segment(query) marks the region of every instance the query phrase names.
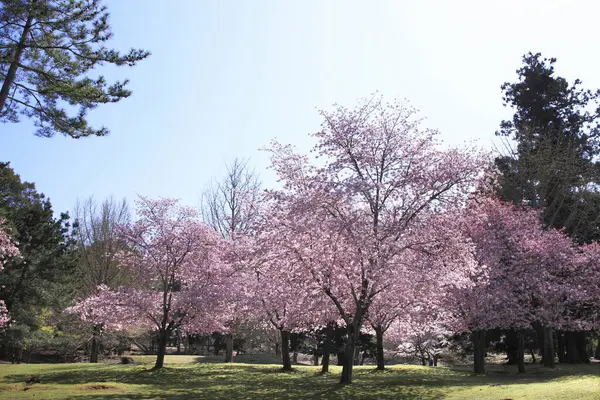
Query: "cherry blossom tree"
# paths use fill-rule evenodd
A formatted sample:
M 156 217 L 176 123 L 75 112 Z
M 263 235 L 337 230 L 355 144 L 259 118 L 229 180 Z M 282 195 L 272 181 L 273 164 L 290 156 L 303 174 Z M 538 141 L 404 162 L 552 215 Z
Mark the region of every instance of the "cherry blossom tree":
M 412 229 L 424 215 L 464 201 L 485 164 L 485 160 L 472 150 L 441 149 L 436 138 L 437 132 L 421 128 L 415 110 L 403 103 L 385 104 L 378 95 L 362 102 L 353 110 L 341 107 L 332 113 L 322 112 L 325 121 L 322 130 L 314 135 L 318 142 L 314 150 L 324 165 L 318 168 L 312 165 L 308 157 L 297 154 L 291 147 L 273 143 L 271 148 L 272 164 L 284 184 L 284 190 L 270 193 L 281 205 L 281 212 L 272 216 L 282 229 L 290 231 L 287 237 L 295 250 L 295 260 L 289 263 L 302 271 L 303 276 L 334 305 L 347 329 L 346 359 L 340 383 L 352 383 L 352 360 L 359 331 L 371 305 L 380 294 L 391 286 L 390 277 L 398 259 L 415 239 Z M 316 249 L 309 245 L 317 241 L 303 242 L 317 231 L 320 237 L 337 236 L 337 250 L 332 252 L 329 245 Z M 313 254 L 317 252 L 324 261 L 314 262 Z M 303 230 L 308 232 L 303 235 L 298 234 Z
M 323 325 L 335 316 L 333 310 L 325 300 L 320 292 L 310 285 L 298 267 L 299 260 L 295 257 L 295 248 L 290 245 L 291 241 L 287 240 L 289 232 L 285 231 L 273 218 L 259 224 L 255 233 L 238 241 L 237 244 L 245 243 L 246 254 L 241 259 L 243 264 L 251 268 L 252 279 L 247 281 L 253 305 L 248 307 L 248 311 L 254 310 L 254 318 L 265 318 L 280 334 L 283 371 L 291 370 L 290 346 L 290 336 L 293 331 L 310 329 L 318 325 Z M 267 214 L 272 215 L 278 211 L 274 208 L 268 210 Z
M 420 224 L 414 224 L 411 234 L 412 241 L 406 240 L 406 248 L 399 257 L 395 258 L 394 263 L 400 264 L 389 270 L 388 281 L 392 282 L 374 300 L 370 307 L 366 318 L 375 332 L 377 343 L 377 369 L 384 370 L 383 347 L 383 335 L 395 324 L 394 336 L 398 339 L 398 326 L 404 327 L 405 337 L 420 338 L 425 337 L 418 329 L 424 332 L 432 330 L 428 326 L 440 326 L 441 317 L 436 317 L 433 322 L 432 316 L 444 315 L 446 303 L 454 301 L 453 294 L 456 289 L 472 285 L 470 277 L 476 267 L 472 256 L 473 246 L 461 233 L 456 222 L 458 210 L 446 209 L 444 214 L 433 213 L 427 218 L 423 218 Z
M 544 327 L 544 364 L 550 367 L 554 366 L 554 346 L 552 342 L 552 328 L 564 327 L 567 299 L 566 295 L 572 283 L 564 277 L 573 276 L 576 248 L 572 240 L 557 230 L 544 228 L 539 210 L 503 202 L 494 197 L 486 196 L 475 196 L 471 201 L 463 216 L 462 222 L 464 231 L 475 246 L 474 257 L 480 267 L 479 273 L 473 276 L 474 285 L 455 295 L 457 300 L 453 305 L 459 307 L 455 314 L 463 316 L 462 326 L 455 329 L 472 331 L 475 350 L 475 373 L 484 372 L 483 358 L 485 341 L 485 331 L 491 329 L 515 330 L 518 336 L 518 372 L 524 372 L 524 339 L 523 330 L 530 328 L 536 323 Z
M 547 256 L 553 266 L 551 270 L 546 271 L 544 292 L 546 293 L 545 302 L 540 304 L 540 310 L 539 314 L 540 324 L 559 330 L 558 334 L 564 336 L 565 342 L 561 342 L 559 336 L 558 357 L 560 362 L 589 362 L 589 355 L 585 345 L 585 332 L 600 330 L 600 314 L 598 306 L 600 302 L 600 245 L 596 242 L 574 247 L 567 236 L 557 232 L 546 242 Z M 553 361 L 554 349 L 548 349 L 547 353 L 552 355 Z M 544 332 L 546 336 L 551 336 L 551 332 Z M 542 362 L 547 363 L 545 355 Z
M 7 232 L 5 228 L 5 220 L 2 218 L 0 218 L 0 272 L 1 272 L 6 262 L 11 259 L 19 256 L 20 253 L 15 243 Z M 10 323 L 10 316 L 5 306 L 4 301 L 0 300 L 0 328 L 4 327 Z
M 600 311 L 598 307 L 600 303 L 600 243 L 595 242 L 578 247 L 575 262 L 567 265 L 567 267 L 571 267 L 570 275 L 570 284 L 568 288 L 564 293 L 563 299 L 566 303 L 565 312 L 562 329 L 583 330 L 596 330 L 600 328 Z
M 125 329 L 129 327 L 154 329 L 158 335 L 158 354 L 154 369 L 162 369 L 168 337 L 177 328 L 193 331 L 209 332 L 223 328 L 214 311 L 222 293 L 223 278 L 228 275 L 221 261 L 222 243 L 218 234 L 198 221 L 195 210 L 179 205 L 177 200 L 169 199 L 152 200 L 141 197 L 137 202 L 137 214 L 139 218 L 133 225 L 121 227 L 121 237 L 128 249 L 119 256 L 122 267 L 130 269 L 139 278 L 136 287 L 123 287 L 114 291 L 101 286 L 97 295 L 89 297 L 68 310 L 79 313 L 82 318 L 96 324 L 102 323 L 109 329 Z

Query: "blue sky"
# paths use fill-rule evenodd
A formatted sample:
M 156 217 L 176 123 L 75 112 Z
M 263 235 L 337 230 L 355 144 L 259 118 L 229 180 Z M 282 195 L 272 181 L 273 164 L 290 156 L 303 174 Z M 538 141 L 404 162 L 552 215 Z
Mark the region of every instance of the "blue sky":
M 192 0 L 167 2 L 156 0 L 106 0 L 115 36 L 110 45 L 123 51 L 135 46 L 151 50 L 152 56 L 133 69 L 123 68 L 102 70 L 109 79 L 130 78 L 133 96 L 119 103 L 101 107 L 91 113 L 92 122 L 110 127 L 111 136 L 76 140 L 60 137 L 46 139 L 34 137 L 31 124 L 3 125 L 0 160 L 9 161 L 23 179 L 35 182 L 38 188 L 50 197 L 56 211 L 71 210 L 78 198 L 110 196 L 134 198 L 136 193 L 181 198 L 184 203 L 198 206 L 201 193 L 208 181 L 224 173 L 225 163 L 236 157 L 249 157 L 267 187 L 275 184 L 273 174 L 266 171 L 268 155 L 257 150 L 274 138 L 306 150 L 312 145 L 307 134 L 318 130 L 321 121 L 315 108 L 330 108 L 334 102 L 350 106 L 358 99 L 378 90 L 386 97 L 408 98 L 427 120 L 426 126 L 439 129 L 445 142 L 455 144 L 477 138 L 482 146 L 491 147 L 500 120 L 511 113 L 502 107 L 500 84 L 515 79 L 522 55 L 529 50 L 558 58 L 557 72 L 570 79 L 580 77 L 588 88 L 599 88 L 596 19 L 600 8 L 591 1 L 453 1 L 253 0 Z

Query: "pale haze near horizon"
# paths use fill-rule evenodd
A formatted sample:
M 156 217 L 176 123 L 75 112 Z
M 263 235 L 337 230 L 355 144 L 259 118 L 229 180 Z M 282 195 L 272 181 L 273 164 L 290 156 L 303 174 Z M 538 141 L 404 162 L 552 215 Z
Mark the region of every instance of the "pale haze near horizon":
M 153 55 L 134 68 L 102 69 L 109 80 L 129 78 L 133 95 L 117 104 L 101 106 L 89 114 L 94 125 L 105 125 L 112 131 L 108 137 L 77 139 L 59 137 L 48 139 L 34 137 L 31 122 L 3 125 L 0 161 L 8 161 L 22 179 L 36 184 L 37 189 L 51 198 L 55 212 L 72 210 L 78 198 L 116 196 L 134 200 L 137 194 L 180 198 L 184 204 L 199 206 L 200 194 L 211 179 L 220 177 L 234 157 L 250 158 L 250 163 L 261 176 L 265 188 L 276 185 L 274 174 L 267 170 L 268 154 L 258 151 L 275 138 L 307 152 L 312 143 L 308 134 L 319 130 L 321 121 L 316 108 L 331 110 L 334 102 L 351 108 L 358 100 L 378 90 L 387 100 L 406 98 L 419 109 L 427 127 L 438 129 L 444 142 L 453 145 L 476 139 L 481 147 L 491 149 L 502 144 L 494 135 L 501 120 L 510 117 L 511 111 L 503 107 L 500 86 L 505 81 L 515 81 L 522 55 L 530 51 L 557 58 L 556 72 L 571 81 L 580 77 L 585 88 L 599 89 L 596 20 L 600 7 L 593 1 L 343 1 L 339 0 L 287 1 L 191 1 L 166 2 L 155 0 L 106 0 L 115 36 L 110 45 L 122 51 L 132 47 L 149 49 Z

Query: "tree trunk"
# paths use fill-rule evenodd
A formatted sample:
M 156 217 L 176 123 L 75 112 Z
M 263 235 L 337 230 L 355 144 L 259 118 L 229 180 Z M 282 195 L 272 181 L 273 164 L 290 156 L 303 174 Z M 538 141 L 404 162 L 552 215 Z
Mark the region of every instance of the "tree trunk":
M 290 371 L 292 370 L 289 347 L 290 332 L 283 329 L 281 329 L 281 348 L 283 368 L 284 371 Z
M 343 366 L 345 363 L 346 355 L 345 351 L 346 353 L 345 345 L 342 349 L 337 352 L 337 366 Z
M 566 353 L 565 345 L 566 339 L 565 341 L 566 333 L 564 332 L 558 332 L 558 330 L 556 336 L 557 336 L 558 358 L 560 364 L 567 362 L 566 361 Z
M 299 339 L 299 335 L 296 333 L 290 333 L 290 349 L 292 353 L 292 364 L 296 365 L 298 362 L 298 355 Z
M 555 367 L 554 352 L 553 329 L 550 327 L 543 327 L 544 336 L 543 343 L 544 343 L 543 350 L 543 363 L 544 367 L 553 368 Z
M 321 368 L 321 373 L 324 374 L 329 372 L 330 354 L 330 352 L 324 352 L 321 363 L 322 369 Z
M 157 357 L 153 370 L 158 370 L 163 368 L 164 362 L 164 357 L 165 357 L 169 331 L 162 329 L 159 331 L 158 346 Z
M 576 341 L 575 332 L 571 331 L 565 332 L 566 342 L 566 361 L 569 363 L 574 364 L 578 362 L 579 360 L 578 350 L 576 345 Z
M 225 358 L 225 363 L 229 363 L 233 362 L 233 334 L 230 333 L 225 336 L 226 345 Z
M 181 347 L 182 341 L 181 332 L 179 329 L 177 332 L 176 344 L 177 350 L 177 354 L 181 354 Z
M 218 356 L 219 355 L 219 351 L 221 344 L 221 336 L 219 335 L 217 335 L 214 340 L 213 347 L 214 345 L 214 356 Z
M 96 326 L 93 327 L 93 332 L 91 345 L 90 362 L 91 363 L 98 363 L 98 339 L 97 335 Z
M 280 347 L 279 343 L 275 343 L 275 355 L 278 356 L 280 355 Z
M 472 338 L 474 349 L 474 372 L 477 374 L 481 374 L 485 373 L 485 338 L 486 334 L 485 330 L 472 331 Z
M 344 354 L 344 360 L 340 382 L 340 384 L 352 384 L 352 376 L 354 361 L 354 356 L 359 330 L 359 326 L 356 322 L 348 327 L 347 334 L 347 341 Z
M 376 344 L 377 348 L 376 352 L 377 364 L 377 370 L 384 370 L 385 368 L 384 360 L 383 337 L 383 331 L 382 327 L 377 327 L 375 328 L 376 338 Z
M 353 360 L 353 364 L 354 366 L 358 366 L 359 365 L 360 355 L 360 350 L 357 345 L 355 348 Z
M 597 344 L 594 356 L 595 359 L 600 360 L 600 338 L 597 343 Z
M 318 366 L 319 364 L 319 356 L 318 349 L 316 346 L 313 351 L 313 366 Z
M 541 359 L 540 363 L 543 363 L 544 345 L 544 332 L 543 327 L 539 326 L 535 329 L 538 341 L 538 354 Z
M 576 345 L 579 357 L 579 362 L 590 363 L 590 360 L 586 344 L 587 334 L 584 330 L 575 332 Z
M 507 359 L 507 365 L 518 365 L 518 332 L 513 329 L 506 331 L 505 338 L 506 351 Z
M 329 368 L 330 358 L 333 342 L 334 330 L 332 324 L 328 324 L 325 329 L 326 337 L 324 344 L 322 363 L 321 361 L 322 368 L 321 373 L 324 374 L 329 372 Z
M 524 333 L 522 330 L 517 333 L 518 337 L 517 361 L 518 368 L 518 372 L 521 373 L 525 373 L 524 354 L 525 356 L 525 342 Z
M 6 75 L 1 89 L 0 90 L 0 115 L 2 114 L 12 86 L 14 82 L 21 57 L 25 49 L 27 40 L 33 21 L 33 12 L 30 11 L 24 26 L 12 60 Z

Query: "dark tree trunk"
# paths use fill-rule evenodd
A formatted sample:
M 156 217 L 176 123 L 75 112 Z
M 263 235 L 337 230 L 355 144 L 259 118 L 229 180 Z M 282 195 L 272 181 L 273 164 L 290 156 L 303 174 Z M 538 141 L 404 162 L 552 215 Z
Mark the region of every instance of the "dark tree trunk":
M 225 336 L 226 351 L 225 352 L 225 363 L 229 363 L 233 362 L 233 334 L 230 333 Z
M 347 341 L 345 349 L 344 360 L 340 382 L 340 384 L 352 384 L 352 377 L 354 361 L 354 356 L 359 330 L 359 326 L 356 321 L 348 326 L 347 335 Z
M 98 346 L 98 338 L 96 328 L 94 325 L 91 344 L 90 363 L 98 363 Z
M 344 348 L 338 351 L 337 354 L 337 364 L 338 366 L 342 366 L 345 365 L 346 353 L 345 346 Z
M 181 349 L 182 339 L 181 332 L 179 329 L 177 332 L 176 344 L 177 350 L 177 354 L 181 354 Z
M 437 367 L 439 358 L 440 357 L 436 355 L 433 357 L 434 363 L 434 367 Z
M 358 366 L 360 361 L 360 349 L 356 345 L 355 348 L 353 360 L 353 364 L 354 366 Z
M 299 335 L 295 333 L 290 333 L 290 349 L 292 352 L 292 362 L 295 366 L 298 362 L 298 355 L 299 339 Z
M 544 367 L 553 368 L 555 367 L 554 346 L 553 333 L 553 329 L 550 327 L 543 327 L 544 336 L 543 343 L 544 344 L 543 349 L 544 349 L 543 354 L 543 363 Z
M 332 324 L 327 324 L 325 331 L 326 336 L 323 349 L 322 368 L 321 373 L 328 373 L 329 369 L 330 357 L 333 343 L 334 335 L 334 329 Z
M 505 340 L 507 359 L 507 365 L 517 365 L 519 357 L 518 352 L 518 332 L 511 330 L 507 330 Z
M 540 326 L 535 329 L 538 341 L 538 354 L 541 359 L 540 363 L 543 363 L 544 347 L 544 331 L 543 327 Z
M 597 343 L 597 345 L 595 351 L 594 358 L 597 358 L 595 359 L 600 360 L 600 338 Z
M 157 358 L 153 370 L 158 370 L 164 367 L 164 358 L 166 353 L 166 349 L 168 340 L 168 331 L 164 329 L 161 329 L 158 334 L 158 345 Z
M 575 332 L 576 345 L 579 357 L 579 362 L 590 363 L 590 358 L 588 353 L 586 344 L 587 334 L 584 330 Z
M 280 347 L 279 343 L 275 343 L 275 355 L 278 356 L 280 355 Z
M 560 332 L 556 332 L 558 352 L 558 357 L 559 363 L 565 363 L 566 361 L 566 351 L 565 347 L 566 341 L 566 333 L 564 332 Z
M 330 356 L 330 352 L 324 352 L 321 363 L 322 369 L 321 368 L 321 373 L 324 374 L 329 372 Z
M 576 333 L 568 330 L 565 334 L 566 349 L 567 351 L 565 360 L 570 364 L 577 364 L 579 361 L 579 354 L 577 346 L 577 340 Z
M 3 84 L 0 90 L 0 115 L 2 114 L 12 86 L 14 82 L 21 58 L 27 44 L 27 40 L 33 21 L 33 14 L 31 10 L 27 18 L 13 57 L 7 72 L 5 76 Z
M 579 362 L 579 357 L 578 350 L 577 346 L 576 333 L 572 331 L 565 332 L 566 340 L 566 361 L 569 363 L 574 364 Z
M 525 365 L 524 361 L 525 349 L 525 340 L 524 333 L 522 330 L 517 333 L 518 337 L 517 363 L 518 367 L 518 372 L 521 373 L 525 373 Z
M 481 374 L 485 373 L 485 358 L 486 340 L 485 338 L 486 334 L 485 330 L 472 331 L 472 338 L 474 350 L 474 372 L 477 374 Z
M 213 345 L 214 347 L 214 356 L 218 356 L 219 354 L 219 350 L 221 346 L 221 337 L 220 335 L 216 335 L 214 341 Z
M 384 360 L 383 337 L 383 331 L 382 327 L 377 327 L 375 328 L 376 338 L 376 342 L 377 348 L 376 352 L 377 364 L 377 370 L 384 370 L 385 368 Z
M 318 366 L 319 364 L 319 356 L 318 349 L 316 346 L 313 351 L 313 366 Z
M 348 384 L 352 383 L 352 376 L 354 361 L 354 355 L 355 343 L 353 339 L 349 339 L 344 352 L 344 356 L 343 360 L 342 371 L 340 382 L 342 384 Z
M 292 370 L 289 347 L 290 332 L 283 329 L 281 329 L 281 348 L 283 368 L 284 371 L 290 371 Z

